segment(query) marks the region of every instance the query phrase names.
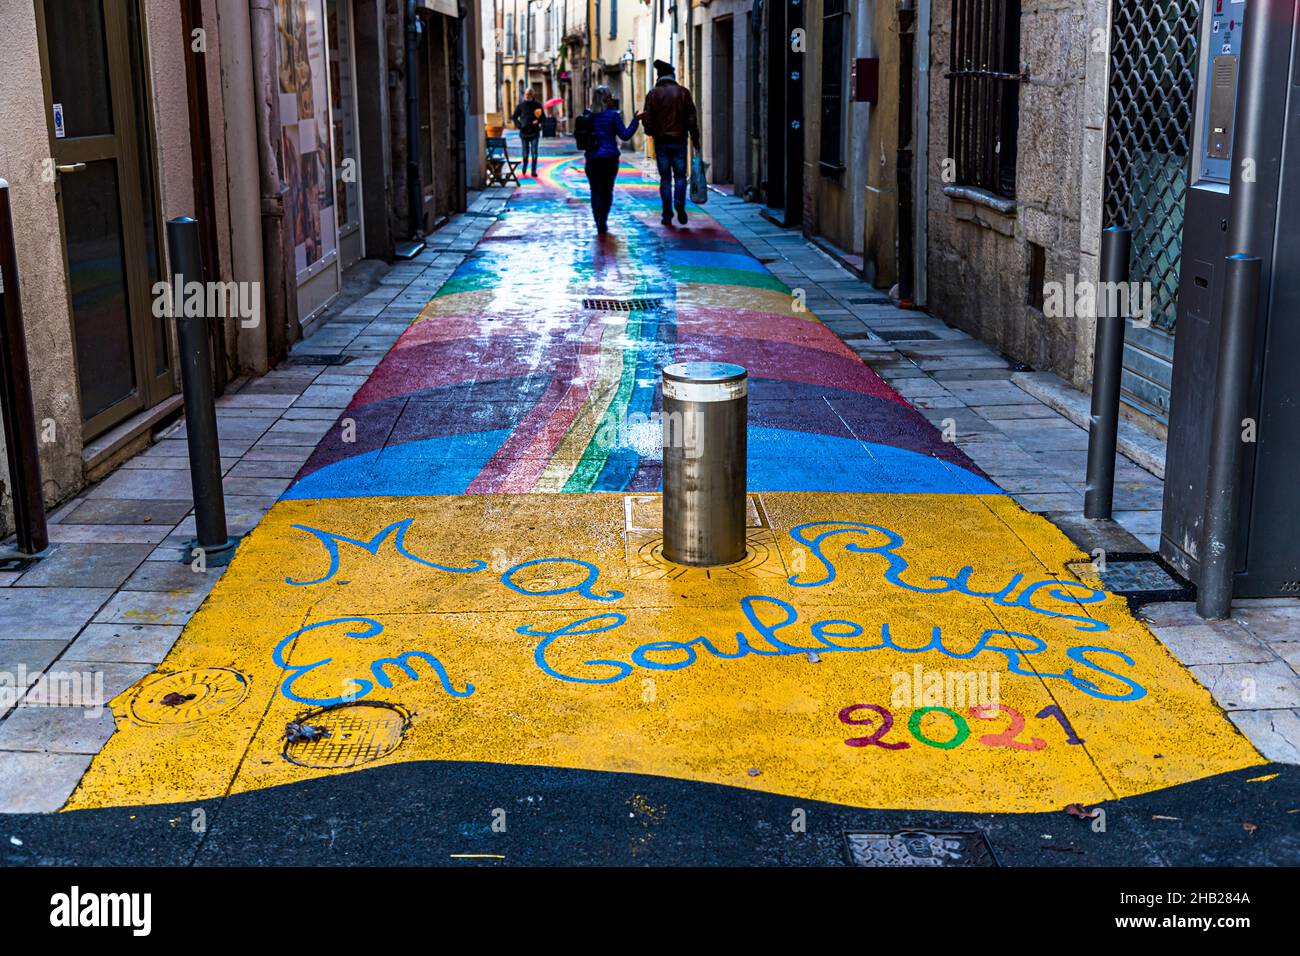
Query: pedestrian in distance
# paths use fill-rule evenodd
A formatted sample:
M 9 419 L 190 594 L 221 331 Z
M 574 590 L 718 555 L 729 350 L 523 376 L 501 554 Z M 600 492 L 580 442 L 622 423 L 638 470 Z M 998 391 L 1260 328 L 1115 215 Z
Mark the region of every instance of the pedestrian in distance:
M 580 118 L 575 128 L 575 138 L 585 154 L 585 173 L 590 185 L 592 212 L 598 235 L 607 234 L 607 222 L 612 203 L 614 187 L 620 161 L 619 139 L 630 140 L 639 127 L 640 115 L 634 116 L 629 127 L 624 125 L 610 89 L 602 85 L 593 89 L 591 106 L 588 112 Z
M 519 132 L 523 150 L 523 158 L 522 165 L 523 175 L 527 176 L 531 156 L 532 176 L 536 178 L 538 171 L 537 166 L 543 114 L 542 104 L 537 100 L 533 88 L 527 87 L 524 93 L 524 98 L 518 103 L 513 114 L 513 120 Z
M 655 59 L 656 84 L 646 97 L 641 117 L 646 133 L 653 138 L 655 155 L 660 181 L 660 192 L 662 207 L 662 221 L 665 226 L 672 226 L 672 214 L 675 209 L 678 222 L 684 225 L 688 220 L 685 205 L 688 183 L 687 140 L 698 153 L 700 138 L 697 109 L 689 90 L 676 82 L 674 67 L 669 63 Z

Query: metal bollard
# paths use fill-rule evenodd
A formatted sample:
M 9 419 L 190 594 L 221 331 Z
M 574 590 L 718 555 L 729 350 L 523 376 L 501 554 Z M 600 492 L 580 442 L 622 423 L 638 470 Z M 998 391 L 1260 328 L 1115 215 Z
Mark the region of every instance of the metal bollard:
M 1242 467 L 1246 452 L 1241 431 L 1248 412 L 1262 264 L 1261 258 L 1245 254 L 1226 256 L 1219 359 L 1210 437 L 1209 466 L 1205 496 L 1196 612 L 1205 620 L 1222 620 L 1230 615 L 1237 561 L 1237 529 Z
M 236 541 L 228 536 L 221 471 L 219 443 L 212 386 L 210 343 L 207 325 L 209 317 L 202 315 L 188 315 L 182 307 L 175 316 L 178 339 L 191 477 L 195 509 L 197 538 L 190 542 L 188 553 L 201 549 L 205 565 L 225 565 L 233 555 Z M 174 283 L 181 285 L 171 290 L 173 304 L 186 302 L 185 291 L 191 282 L 202 283 L 198 222 L 190 217 L 180 217 L 167 222 L 167 238 Z
M 681 565 L 714 566 L 739 563 L 746 555 L 747 371 L 739 365 L 710 362 L 686 362 L 667 366 L 662 372 L 664 469 L 663 520 L 665 559 Z
M 17 549 L 21 554 L 34 555 L 43 552 L 49 545 L 34 406 L 19 291 L 16 249 L 13 231 L 9 184 L 0 178 L 0 330 L 0 405 L 12 493 Z
M 1096 327 L 1093 379 L 1084 514 L 1088 519 L 1111 519 L 1112 513 L 1123 354 L 1126 316 L 1102 314 L 1099 309 Z M 1101 241 L 1100 279 L 1105 289 L 1128 280 L 1131 243 L 1131 229 L 1112 226 L 1103 231 Z M 1098 294 L 1098 305 L 1107 298 Z

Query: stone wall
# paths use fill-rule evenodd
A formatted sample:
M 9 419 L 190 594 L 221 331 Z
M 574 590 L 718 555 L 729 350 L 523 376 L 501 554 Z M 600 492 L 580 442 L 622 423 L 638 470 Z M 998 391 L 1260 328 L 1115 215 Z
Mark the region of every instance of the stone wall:
M 1095 278 L 1101 187 L 1101 114 L 1104 108 L 1105 54 L 1098 51 L 1092 31 L 1106 24 L 1106 5 L 1100 0 L 1024 1 L 1021 19 L 1021 62 L 1030 79 L 1021 85 L 1015 207 L 1005 212 L 976 199 L 964 199 L 946 193 L 941 171 L 948 152 L 949 86 L 943 77 L 950 67 L 952 0 L 935 0 L 932 13 L 928 183 L 928 306 L 930 311 L 1038 370 L 1051 370 L 1082 386 L 1090 377 L 1092 321 L 1071 316 L 1051 317 L 1029 304 L 1030 243 L 1044 248 L 1046 282 L 1089 281 Z

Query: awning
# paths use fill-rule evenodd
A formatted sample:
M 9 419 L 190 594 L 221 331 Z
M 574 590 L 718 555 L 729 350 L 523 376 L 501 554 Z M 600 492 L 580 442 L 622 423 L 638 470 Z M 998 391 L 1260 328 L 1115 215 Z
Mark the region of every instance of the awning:
M 453 18 L 459 18 L 459 13 L 458 0 L 418 0 L 418 5 L 423 8 Z

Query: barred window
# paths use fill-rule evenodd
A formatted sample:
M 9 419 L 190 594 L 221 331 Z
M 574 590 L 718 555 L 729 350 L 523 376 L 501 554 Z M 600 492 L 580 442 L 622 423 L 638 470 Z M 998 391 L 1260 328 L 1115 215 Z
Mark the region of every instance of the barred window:
M 1020 85 L 1025 78 L 1020 65 L 1021 0 L 953 0 L 949 79 L 949 154 L 955 162 L 956 184 L 980 188 L 1006 198 L 1014 198 Z
M 845 34 L 847 30 L 848 11 L 844 0 L 825 0 L 823 12 L 823 40 L 821 90 L 821 116 L 819 160 L 823 168 L 842 169 L 844 164 L 843 148 L 844 132 L 844 89 L 847 70 Z

